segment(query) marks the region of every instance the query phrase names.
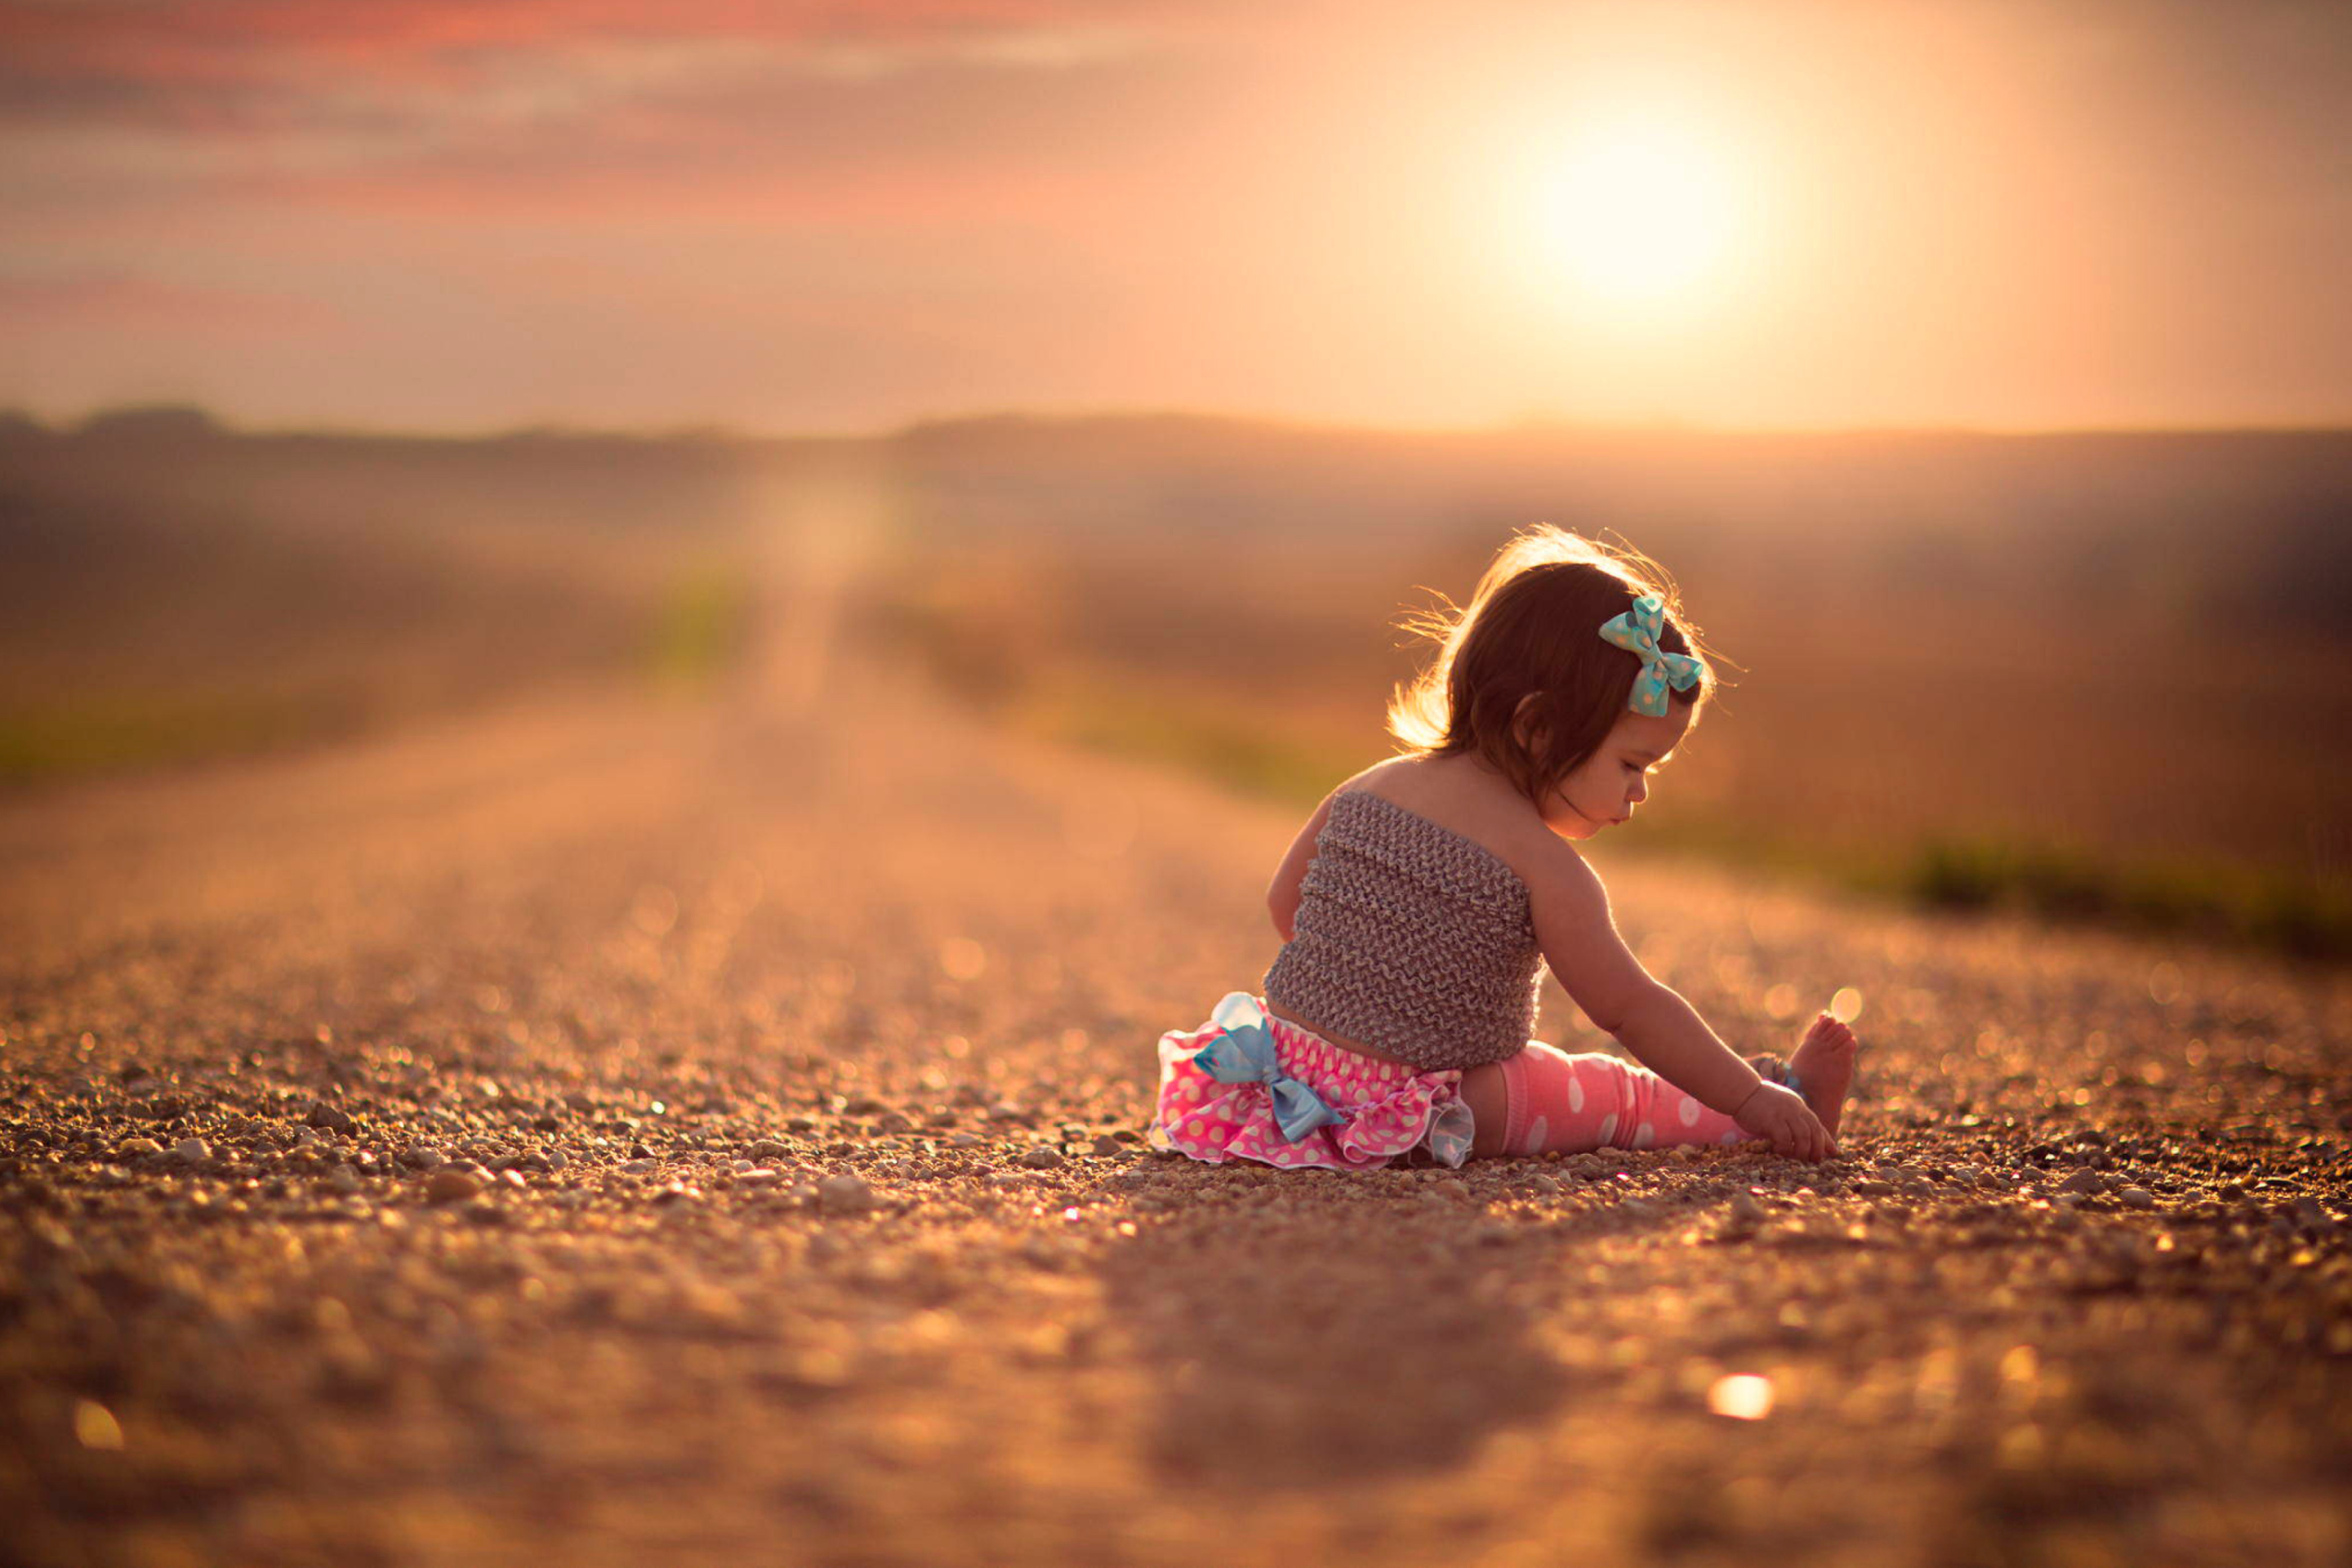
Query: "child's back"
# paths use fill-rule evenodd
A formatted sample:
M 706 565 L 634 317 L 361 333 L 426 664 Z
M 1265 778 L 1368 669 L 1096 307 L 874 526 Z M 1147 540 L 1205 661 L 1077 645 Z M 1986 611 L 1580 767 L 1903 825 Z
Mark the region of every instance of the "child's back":
M 1489 772 L 1458 757 L 1403 757 L 1383 762 L 1346 782 L 1309 818 L 1277 872 L 1268 901 L 1285 944 L 1265 980 L 1267 1011 L 1352 1049 L 1426 1068 L 1467 1068 L 1501 1059 L 1524 1046 L 1535 1025 L 1542 958 L 1534 910 L 1538 885 L 1549 889 L 1561 873 L 1552 856 L 1574 853 L 1549 837 L 1530 808 Z

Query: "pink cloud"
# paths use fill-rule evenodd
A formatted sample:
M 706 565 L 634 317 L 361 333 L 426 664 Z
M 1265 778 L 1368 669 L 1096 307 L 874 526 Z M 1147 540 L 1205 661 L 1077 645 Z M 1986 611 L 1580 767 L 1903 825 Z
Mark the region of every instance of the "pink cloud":
M 42 83 L 84 89 L 86 106 L 120 105 L 126 88 L 300 86 L 289 78 L 295 68 L 442 79 L 462 72 L 468 58 L 494 52 L 548 50 L 604 43 L 641 46 L 695 41 L 767 45 L 899 45 L 1077 26 L 1134 24 L 1156 7 L 1076 0 L 873 0 L 850 7 L 830 0 L 227 0 L 207 5 L 153 0 L 147 4 L 0 5 L 0 83 L 17 88 Z
M 667 5 L 643 0 L 347 0 L 332 5 L 233 0 L 215 5 L 0 5 L 0 198 L 61 218 L 130 202 L 152 209 L 224 196 L 385 206 L 643 199 L 658 207 L 799 200 L 821 191 L 846 208 L 897 210 L 904 195 L 946 190 L 951 201 L 983 170 L 1006 199 L 1117 141 L 1119 120 L 1168 93 L 1148 67 L 1153 38 L 1139 29 L 1154 6 L 1097 0 L 907 0 L 848 6 L 809 0 L 714 0 Z
M 0 330 L 15 332 L 50 328 L 76 331 L 91 325 L 143 330 L 232 331 L 241 337 L 275 331 L 306 331 L 341 321 L 341 312 L 319 301 L 285 295 L 187 285 L 120 272 L 92 272 L 47 277 L 0 277 Z

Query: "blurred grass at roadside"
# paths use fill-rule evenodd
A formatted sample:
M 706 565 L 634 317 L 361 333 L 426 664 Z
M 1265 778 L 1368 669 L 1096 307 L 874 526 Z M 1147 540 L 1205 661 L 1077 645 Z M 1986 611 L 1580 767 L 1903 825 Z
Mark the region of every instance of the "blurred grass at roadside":
M 1957 912 L 2004 910 L 2140 932 L 2176 933 L 2328 963 L 2352 962 L 2352 889 L 2287 870 L 2204 857 L 2145 855 L 2053 839 L 1844 827 L 1837 837 L 1811 837 L 1743 814 L 1718 797 L 1709 805 L 1652 816 L 1638 833 L 1612 840 L 1610 853 L 1687 857 L 1903 904 Z M 1248 702 L 1197 679 L 1038 653 L 958 616 L 951 600 L 898 599 L 879 618 L 890 641 L 916 656 L 940 684 L 1016 731 L 1182 769 L 1231 789 L 1307 811 L 1338 783 L 1388 753 L 1384 737 L 1345 718 Z
M 478 710 L 562 689 L 643 686 L 698 693 L 742 652 L 751 598 L 745 458 L 712 442 L 535 435 L 478 440 L 230 432 L 190 410 L 152 410 L 89 420 L 78 430 L 0 429 L 0 787 L 24 786 L 308 745 L 459 710 Z
M 1650 824 L 1611 847 L 1625 854 L 1684 855 L 1929 908 L 1958 911 L 2009 910 L 2042 918 L 2229 941 L 2292 956 L 2336 962 L 2352 961 L 2352 895 L 2292 874 L 2209 860 L 2121 858 L 2059 843 L 1929 837 L 1904 845 L 1831 846 L 1723 817 Z M 1171 702 L 1104 686 L 1063 683 L 1007 710 L 1020 728 L 1044 737 L 1182 767 L 1231 788 L 1307 809 L 1338 782 L 1378 759 L 1339 746 L 1316 747 L 1235 718 L 1230 705 Z
M 2090 919 L 2134 927 L 2228 938 L 2297 956 L 2335 961 L 2352 959 L 2352 893 L 2306 878 L 2204 858 L 2114 861 L 2072 846 L 1938 837 L 1922 844 L 1905 864 L 1895 885 L 1921 903 L 1951 909 L 2017 908 L 2054 919 Z
M 673 579 L 654 605 L 643 660 L 651 679 L 667 689 L 689 692 L 703 689 L 735 662 L 744 649 L 751 622 L 752 596 L 751 581 L 740 564 L 713 561 L 685 569 Z
M 357 643 L 357 630 L 278 665 L 256 658 L 247 668 L 215 665 L 197 681 L 175 681 L 155 668 L 145 684 L 70 683 L 48 699 L 20 690 L 0 701 L 0 787 L 32 785 L 322 743 L 407 718 L 569 680 L 623 682 L 640 679 L 672 695 L 697 696 L 739 660 L 746 642 L 751 598 L 748 576 L 738 564 L 708 562 L 681 571 L 635 604 L 626 599 L 572 603 L 561 630 L 545 623 L 552 605 L 532 598 L 473 603 L 469 610 L 512 613 L 513 621 L 492 631 L 441 616 L 407 627 L 427 657 L 385 648 L 371 658 Z M 452 657 L 461 647 L 479 656 L 467 661 Z
M 0 785 L 37 784 L 144 767 L 199 761 L 332 738 L 362 727 L 364 719 L 357 708 L 331 701 L 324 696 L 260 696 L 247 692 L 185 692 L 83 696 L 53 703 L 0 707 Z
M 1043 738 L 1179 767 L 1234 791 L 1310 807 L 1339 781 L 1378 758 L 1351 752 L 1339 743 L 1320 744 L 1237 715 L 1231 705 L 1157 693 L 1147 694 L 1106 681 L 1065 677 L 1026 692 L 1003 712 L 1013 727 Z

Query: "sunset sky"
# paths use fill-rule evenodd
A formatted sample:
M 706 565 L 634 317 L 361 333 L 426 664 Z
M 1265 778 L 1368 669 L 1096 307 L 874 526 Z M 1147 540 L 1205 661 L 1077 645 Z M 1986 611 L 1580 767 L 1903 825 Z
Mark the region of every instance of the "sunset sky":
M 1534 418 L 1764 426 L 2247 425 L 2352 422 L 2352 6 L 2340 0 L 0 0 L 0 402 L 58 420 L 120 402 L 199 401 L 237 422 L 478 430 L 531 424 L 852 431 L 978 411 L 1183 408 L 1382 425 L 1467 426 Z

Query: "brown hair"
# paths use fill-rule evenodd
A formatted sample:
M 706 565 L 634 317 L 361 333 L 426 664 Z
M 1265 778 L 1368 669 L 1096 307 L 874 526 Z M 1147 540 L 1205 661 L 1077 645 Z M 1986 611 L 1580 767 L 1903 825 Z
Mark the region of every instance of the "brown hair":
M 1668 688 L 1670 700 L 1699 710 L 1717 689 L 1713 657 L 1680 608 L 1678 591 L 1662 567 L 1633 549 L 1616 550 L 1546 523 L 1519 533 L 1498 552 L 1465 608 L 1439 596 L 1441 608 L 1407 616 L 1403 626 L 1439 644 L 1436 658 L 1413 679 L 1398 687 L 1388 708 L 1388 730 L 1413 755 L 1481 755 L 1534 803 L 1593 754 L 1625 711 L 1643 663 L 1637 655 L 1601 639 L 1599 628 L 1645 595 L 1656 595 L 1665 605 L 1659 647 L 1702 659 L 1701 679 L 1688 691 Z M 1523 741 L 1514 721 L 1529 697 L 1529 735 Z

